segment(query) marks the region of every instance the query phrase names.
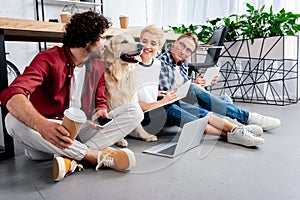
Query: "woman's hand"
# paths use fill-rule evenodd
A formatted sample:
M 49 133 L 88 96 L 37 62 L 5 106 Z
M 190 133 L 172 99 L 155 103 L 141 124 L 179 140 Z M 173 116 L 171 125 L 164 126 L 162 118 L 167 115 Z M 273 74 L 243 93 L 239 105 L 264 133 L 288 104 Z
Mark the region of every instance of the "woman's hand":
M 176 93 L 177 88 L 174 88 L 169 91 L 167 91 L 165 95 L 161 101 L 164 103 L 167 102 L 171 101 L 177 98 Z

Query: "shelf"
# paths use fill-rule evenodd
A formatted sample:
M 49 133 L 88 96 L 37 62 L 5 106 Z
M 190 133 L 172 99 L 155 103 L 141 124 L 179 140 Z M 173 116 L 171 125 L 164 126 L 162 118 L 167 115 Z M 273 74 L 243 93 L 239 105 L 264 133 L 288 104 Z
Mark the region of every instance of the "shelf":
M 98 3 L 86 2 L 77 1 L 65 0 L 44 0 L 44 4 L 53 5 L 64 5 L 75 4 L 79 7 L 84 8 L 88 8 L 100 6 L 102 5 Z

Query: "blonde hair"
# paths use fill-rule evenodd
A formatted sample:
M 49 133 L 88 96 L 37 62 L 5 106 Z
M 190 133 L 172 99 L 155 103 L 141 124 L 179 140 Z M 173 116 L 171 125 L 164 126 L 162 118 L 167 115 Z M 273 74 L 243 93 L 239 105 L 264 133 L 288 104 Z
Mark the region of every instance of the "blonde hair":
M 158 40 L 160 48 L 162 48 L 162 47 L 166 41 L 166 40 L 163 30 L 159 28 L 155 25 L 151 24 L 153 25 L 149 25 L 144 28 L 143 29 L 140 34 L 140 38 L 142 38 L 145 33 L 147 32 L 158 37 Z

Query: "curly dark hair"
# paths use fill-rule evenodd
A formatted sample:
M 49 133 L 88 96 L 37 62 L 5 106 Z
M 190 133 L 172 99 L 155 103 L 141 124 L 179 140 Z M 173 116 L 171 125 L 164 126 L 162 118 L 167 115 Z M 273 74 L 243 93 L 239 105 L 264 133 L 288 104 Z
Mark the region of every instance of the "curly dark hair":
M 65 25 L 65 31 L 63 39 L 63 44 L 67 46 L 72 48 L 81 47 L 85 47 L 87 43 L 91 42 L 93 44 L 99 40 L 100 38 L 99 36 L 105 32 L 105 30 L 109 28 L 112 24 L 108 19 L 101 14 L 93 11 L 86 11 L 88 12 L 78 13 L 74 14 L 71 19 L 69 23 Z

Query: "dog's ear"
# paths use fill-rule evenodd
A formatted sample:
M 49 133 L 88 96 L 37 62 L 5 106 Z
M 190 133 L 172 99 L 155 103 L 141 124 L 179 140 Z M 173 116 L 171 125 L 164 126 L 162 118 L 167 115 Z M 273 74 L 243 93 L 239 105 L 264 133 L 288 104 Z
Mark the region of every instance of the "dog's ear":
M 113 43 L 111 38 L 110 40 L 108 40 L 105 48 L 104 55 L 105 62 L 110 63 L 112 63 L 114 60 L 115 59 L 114 56 Z

